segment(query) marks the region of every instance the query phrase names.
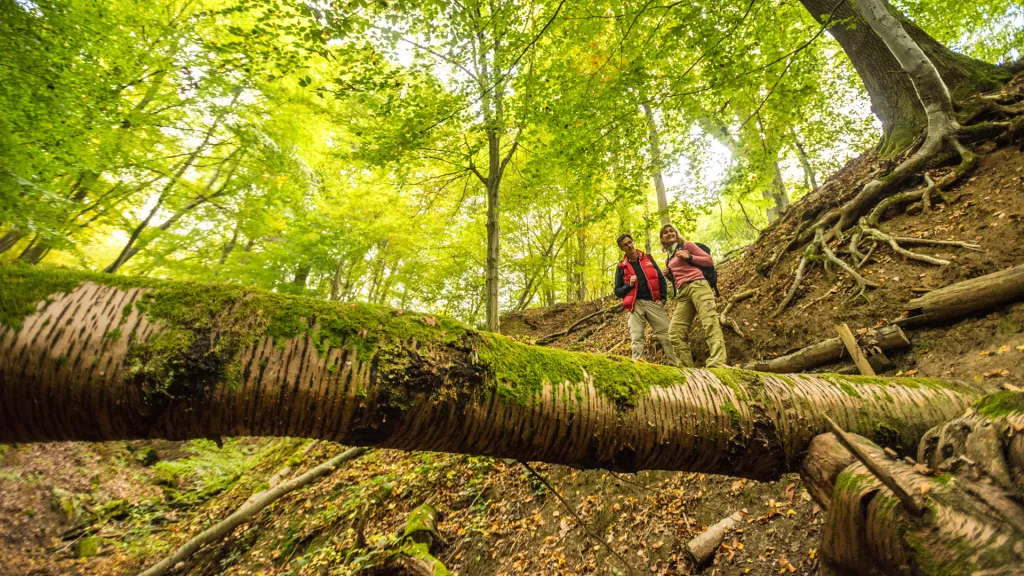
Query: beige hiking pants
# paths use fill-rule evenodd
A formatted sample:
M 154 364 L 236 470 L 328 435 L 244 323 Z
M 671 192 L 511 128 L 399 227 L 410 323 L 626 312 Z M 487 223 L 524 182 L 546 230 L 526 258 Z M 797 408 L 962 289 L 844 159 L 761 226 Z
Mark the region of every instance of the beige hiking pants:
M 727 358 L 724 336 L 722 332 L 716 308 L 714 292 L 706 280 L 694 280 L 677 289 L 675 308 L 670 322 L 669 333 L 677 356 L 684 367 L 693 367 L 694 365 L 688 339 L 695 317 L 698 319 L 704 331 L 710 353 L 706 367 L 718 367 L 725 366 Z
M 645 339 L 644 339 L 645 323 L 651 325 L 655 337 L 661 345 L 664 351 L 664 359 L 666 364 L 674 366 L 679 364 L 669 334 L 669 317 L 665 308 L 662 304 L 647 300 L 636 300 L 634 310 L 628 314 L 628 325 L 631 341 L 632 359 L 644 360 Z

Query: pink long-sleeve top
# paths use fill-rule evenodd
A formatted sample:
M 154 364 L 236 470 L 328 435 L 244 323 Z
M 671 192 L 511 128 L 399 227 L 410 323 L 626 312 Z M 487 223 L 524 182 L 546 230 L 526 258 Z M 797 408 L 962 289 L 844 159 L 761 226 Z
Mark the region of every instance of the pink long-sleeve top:
M 697 266 L 714 266 L 711 256 L 699 248 L 692 242 L 686 241 L 681 244 L 677 244 L 672 257 L 669 258 L 666 267 L 671 271 L 674 285 L 677 289 L 681 287 L 686 283 L 696 280 L 704 279 L 704 275 Z M 693 259 L 689 262 L 680 256 L 675 255 L 675 251 L 684 249 L 687 250 Z

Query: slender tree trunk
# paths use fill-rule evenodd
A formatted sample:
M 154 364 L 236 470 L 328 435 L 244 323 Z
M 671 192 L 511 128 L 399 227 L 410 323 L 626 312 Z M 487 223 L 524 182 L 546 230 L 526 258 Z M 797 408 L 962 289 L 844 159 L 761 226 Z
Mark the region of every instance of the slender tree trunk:
M 895 153 L 911 145 L 927 126 L 927 118 L 912 82 L 885 43 L 857 10 L 857 3 L 851 1 L 839 2 L 835 0 L 800 0 L 814 18 L 823 24 L 836 6 L 829 32 L 839 43 L 863 81 L 871 101 L 872 110 L 883 124 L 883 136 L 879 149 L 883 155 Z M 883 0 L 883 7 L 918 45 L 935 67 L 957 100 L 978 92 L 997 88 L 1012 76 L 1011 72 L 994 65 L 958 54 L 941 44 Z
M 789 208 L 790 204 L 789 198 L 785 188 L 785 184 L 783 180 L 780 167 L 777 160 L 773 162 L 774 172 L 774 176 L 773 181 L 774 189 L 765 192 L 765 197 L 773 200 L 773 205 L 767 210 L 767 214 L 769 223 L 773 222 L 781 216 Z
M 134 244 L 161 207 L 167 195 L 180 179 L 185 172 L 191 167 L 208 145 L 227 110 L 234 107 L 242 91 L 236 91 L 229 105 L 216 118 L 204 135 L 204 139 L 197 148 L 192 151 L 187 158 L 175 172 L 159 194 L 156 204 L 143 221 L 134 229 L 121 253 L 104 271 L 113 274 L 130 258 L 137 253 L 137 249 L 133 251 Z
M 26 236 L 26 233 L 16 230 L 10 230 L 1 237 L 0 238 L 0 255 L 14 247 L 20 240 Z
M 525 345 L 494 333 L 473 331 L 449 319 L 350 304 L 343 305 L 229 285 L 211 286 L 32 268 L 0 269 L 0 300 L 8 303 L 0 345 L 0 442 L 158 438 L 176 439 L 239 435 L 319 438 L 350 444 L 483 455 L 625 470 L 690 470 L 767 479 L 796 468 L 812 437 L 824 431 L 826 413 L 847 429 L 909 453 L 928 428 L 961 414 L 977 395 L 970 389 L 933 380 L 801 375 L 782 376 L 733 370 L 681 369 Z
M 222 247 L 220 256 L 218 260 L 218 266 L 223 267 L 229 255 L 233 252 L 236 247 L 239 234 L 239 226 L 236 227 L 230 240 Z
M 808 156 L 802 144 L 795 133 L 791 129 L 790 133 L 795 147 L 804 173 L 805 187 L 810 190 L 814 190 L 818 188 L 818 184 L 816 179 L 816 175 L 811 164 Z
M 670 224 L 670 217 L 668 213 L 668 204 L 666 190 L 662 172 L 663 164 L 658 132 L 654 115 L 649 105 L 645 102 L 642 106 L 647 122 L 649 134 L 649 145 L 652 162 L 651 170 L 655 186 L 659 213 L 662 226 Z
M 36 234 L 29 245 L 23 251 L 18 258 L 21 262 L 34 265 L 39 263 L 49 252 L 51 247 L 43 238 L 40 234 Z
M 333 301 L 338 299 L 341 286 L 341 280 L 346 260 L 344 258 L 340 258 L 337 265 L 333 276 L 328 299 Z
M 292 281 L 293 285 L 300 289 L 305 289 L 311 269 L 311 265 L 307 263 L 303 263 L 298 266 L 294 274 Z

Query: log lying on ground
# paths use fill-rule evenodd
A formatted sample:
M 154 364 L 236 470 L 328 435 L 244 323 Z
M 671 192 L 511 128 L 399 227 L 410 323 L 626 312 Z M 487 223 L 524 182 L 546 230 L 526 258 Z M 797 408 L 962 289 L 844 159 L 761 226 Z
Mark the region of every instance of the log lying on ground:
M 741 524 L 742 518 L 741 512 L 736 512 L 715 524 L 687 543 L 686 550 L 690 560 L 694 566 L 699 568 L 711 560 L 729 531 Z
M 801 475 L 811 494 L 830 493 L 829 501 L 821 501 L 828 509 L 820 550 L 822 575 L 857 575 L 868 574 L 938 576 L 1008 576 L 1019 573 L 1024 557 L 1024 509 L 1005 492 L 987 481 L 962 475 L 923 473 L 924 467 L 914 467 L 901 460 L 890 459 L 882 450 L 865 439 L 854 437 L 857 446 L 867 453 L 874 465 L 883 467 L 924 511 L 916 516 L 908 512 L 901 501 L 859 461 L 851 462 L 849 454 L 833 436 L 824 434 L 812 442 L 806 461 L 818 463 L 816 472 Z
M 446 576 L 450 573 L 442 562 L 433 556 L 443 543 L 437 528 L 439 514 L 436 508 L 429 504 L 423 504 L 411 512 L 394 548 L 380 567 L 371 569 L 365 572 L 366 576 Z
M 1015 267 L 950 285 L 930 292 L 909 302 L 905 308 L 907 316 L 895 322 L 901 326 L 910 327 L 958 319 L 973 313 L 984 312 L 1011 303 L 1024 300 L 1024 264 Z
M 960 414 L 976 394 L 972 389 L 936 380 L 764 374 L 732 369 L 679 369 L 628 360 L 524 345 L 499 335 L 478 332 L 449 319 L 366 305 L 332 303 L 225 285 L 183 283 L 18 267 L 0 267 L 0 442 L 150 438 L 180 439 L 240 435 L 305 437 L 399 449 L 441 451 L 632 471 L 643 469 L 688 470 L 764 479 L 795 470 L 812 437 L 827 430 L 822 415 L 827 413 L 844 428 L 895 448 L 911 452 L 926 429 Z
M 811 345 L 792 353 L 771 360 L 751 362 L 744 365 L 744 369 L 762 372 L 783 373 L 803 372 L 811 368 L 838 361 L 849 355 L 842 341 L 838 336 Z M 909 347 L 910 343 L 903 331 L 896 325 L 888 325 L 858 336 L 858 343 L 863 348 L 877 347 L 884 351 L 897 350 Z

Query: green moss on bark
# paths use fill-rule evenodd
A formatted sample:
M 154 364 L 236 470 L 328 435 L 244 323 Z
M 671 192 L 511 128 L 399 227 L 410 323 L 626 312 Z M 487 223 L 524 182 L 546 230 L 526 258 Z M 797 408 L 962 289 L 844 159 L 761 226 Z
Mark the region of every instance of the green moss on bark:
M 583 353 L 574 353 L 558 349 L 524 345 L 502 335 L 488 333 L 481 335 L 481 343 L 477 352 L 490 380 L 502 395 L 526 405 L 541 392 L 545 383 L 560 385 L 566 382 L 576 384 L 583 382 L 585 373 L 591 378 L 598 393 L 612 401 L 621 409 L 631 408 L 646 395 L 652 386 L 668 386 L 686 383 L 684 371 L 673 367 L 650 364 L 622 358 Z
M 977 401 L 973 406 L 974 410 L 987 417 L 996 418 L 1013 414 L 1024 414 L 1024 392 L 1006 391 L 1000 391 L 984 397 Z

